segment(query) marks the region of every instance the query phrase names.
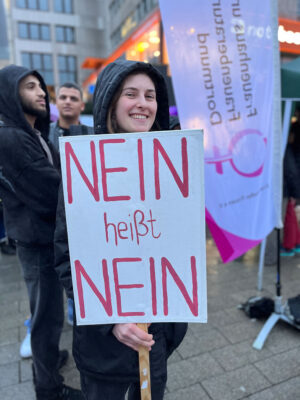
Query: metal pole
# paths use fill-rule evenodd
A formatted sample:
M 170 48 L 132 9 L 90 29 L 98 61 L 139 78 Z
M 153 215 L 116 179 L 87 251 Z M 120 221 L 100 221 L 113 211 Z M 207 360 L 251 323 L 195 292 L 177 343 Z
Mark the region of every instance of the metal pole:
M 281 292 L 280 267 L 280 229 L 278 228 L 276 228 L 277 232 L 277 274 L 276 291 L 276 296 L 280 297 L 281 296 Z
M 258 278 L 258 282 L 257 287 L 260 292 L 262 289 L 263 279 L 264 261 L 265 253 L 267 238 L 265 238 L 261 243 L 259 261 L 259 265 Z

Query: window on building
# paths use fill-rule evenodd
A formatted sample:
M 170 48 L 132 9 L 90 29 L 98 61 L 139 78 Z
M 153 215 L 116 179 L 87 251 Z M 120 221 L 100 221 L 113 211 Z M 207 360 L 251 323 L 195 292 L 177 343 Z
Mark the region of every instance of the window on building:
M 146 0 L 142 0 L 142 4 L 144 15 L 147 13 L 148 9 L 148 1 Z
M 73 13 L 73 0 L 54 0 L 54 10 L 57 12 L 71 14 Z
M 28 8 L 33 9 L 37 9 L 38 7 L 38 1 L 36 0 L 27 0 L 28 4 Z
M 26 5 L 27 1 L 26 3 L 26 0 L 16 0 L 16 6 L 19 8 L 27 8 Z
M 62 84 L 69 81 L 76 82 L 77 80 L 77 76 L 76 57 L 74 56 L 68 56 L 60 55 L 58 56 L 58 60 L 59 78 L 60 84 Z
M 56 34 L 56 41 L 58 42 L 75 43 L 75 32 L 73 27 L 61 26 L 56 26 L 55 30 Z
M 27 23 L 19 22 L 18 25 L 18 37 L 21 38 L 28 38 L 28 25 Z
M 138 17 L 139 21 L 143 20 L 145 15 L 145 4 L 146 3 L 143 2 L 139 3 L 139 4 L 137 8 Z
M 110 3 L 109 8 L 109 9 L 111 17 L 112 18 L 118 13 L 121 7 L 121 5 L 122 5 L 120 0 L 114 0 Z
M 48 9 L 48 0 L 39 0 L 39 7 L 40 5 L 39 9 L 45 11 L 49 10 Z
M 49 40 L 51 39 L 50 30 L 50 26 L 45 24 L 41 24 L 40 27 L 40 31 L 42 40 Z
M 29 35 L 30 39 L 39 40 L 39 25 L 34 23 L 27 24 L 29 25 Z
M 45 24 L 40 24 L 25 22 L 18 22 L 18 28 L 19 38 L 35 40 L 50 40 L 50 26 Z
M 16 6 L 19 8 L 28 9 L 32 9 L 46 11 L 49 9 L 48 2 L 48 0 L 16 0 Z
M 22 65 L 30 69 L 36 69 L 43 77 L 47 85 L 54 85 L 54 79 L 53 68 L 52 55 L 50 54 L 33 53 L 27 52 L 23 52 L 22 55 Z
M 119 27 L 116 31 L 115 30 L 111 36 L 111 43 L 113 47 L 117 47 L 121 41 L 121 31 Z

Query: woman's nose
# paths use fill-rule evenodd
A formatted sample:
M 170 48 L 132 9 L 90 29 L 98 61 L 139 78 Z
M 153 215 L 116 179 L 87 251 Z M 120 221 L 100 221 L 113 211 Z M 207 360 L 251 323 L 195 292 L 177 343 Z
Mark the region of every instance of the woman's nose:
M 139 96 L 137 100 L 137 106 L 142 108 L 145 107 L 146 103 L 146 100 L 144 96 Z

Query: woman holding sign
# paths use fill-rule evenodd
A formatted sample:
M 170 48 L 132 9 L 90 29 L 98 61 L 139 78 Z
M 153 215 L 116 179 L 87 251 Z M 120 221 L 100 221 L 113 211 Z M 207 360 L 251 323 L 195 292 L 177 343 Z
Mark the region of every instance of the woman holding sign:
M 115 400 L 124 399 L 127 391 L 129 400 L 140 400 L 139 370 L 138 353 L 141 346 L 150 351 L 151 391 L 153 400 L 163 399 L 167 377 L 167 359 L 182 340 L 186 332 L 187 324 L 159 323 L 151 324 L 148 334 L 133 323 L 106 325 L 74 326 L 73 352 L 76 363 L 81 375 L 82 390 L 87 400 L 111 399 Z M 149 64 L 124 60 L 118 60 L 108 65 L 101 73 L 98 78 L 94 95 L 94 125 L 96 134 L 152 131 L 169 130 L 169 118 L 168 99 L 166 85 L 163 77 L 154 67 Z M 73 296 L 63 199 L 61 194 L 58 208 L 56 236 L 56 257 L 57 271 L 70 297 Z

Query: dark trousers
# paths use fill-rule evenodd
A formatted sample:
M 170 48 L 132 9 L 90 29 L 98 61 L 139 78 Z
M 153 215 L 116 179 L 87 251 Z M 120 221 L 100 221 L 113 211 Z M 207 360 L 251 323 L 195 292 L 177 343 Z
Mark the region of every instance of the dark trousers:
M 58 370 L 59 342 L 64 320 L 63 301 L 63 295 L 61 286 L 54 268 L 54 255 L 53 246 L 41 246 L 23 247 L 17 243 L 17 252 L 23 271 L 25 281 L 29 297 L 31 316 L 31 343 L 33 363 L 34 381 L 37 397 L 43 399 L 51 399 L 61 386 L 63 379 Z
M 140 387 L 139 383 L 124 383 L 113 381 L 113 382 L 95 379 L 81 373 L 81 388 L 86 400 L 124 400 L 126 392 L 128 391 L 128 400 L 140 400 Z M 151 382 L 151 394 L 153 400 L 163 400 L 166 382 Z

